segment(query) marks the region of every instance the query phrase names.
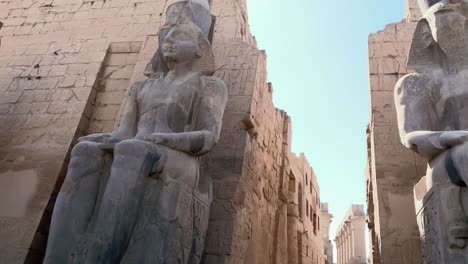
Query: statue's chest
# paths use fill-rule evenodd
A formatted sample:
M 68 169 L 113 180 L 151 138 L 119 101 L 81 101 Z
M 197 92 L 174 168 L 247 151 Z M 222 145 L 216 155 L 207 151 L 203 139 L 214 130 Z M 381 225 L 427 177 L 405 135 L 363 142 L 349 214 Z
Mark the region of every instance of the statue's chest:
M 438 104 L 438 110 L 444 130 L 457 130 L 468 129 L 468 79 L 459 76 L 454 78 L 448 78 L 443 84 L 440 90 Z
M 151 85 L 143 87 L 142 91 L 138 96 L 138 108 L 141 122 L 146 126 L 153 127 L 154 131 L 163 132 L 181 132 L 186 131 L 191 124 L 194 113 L 197 109 L 199 100 L 199 90 L 200 86 L 198 78 L 193 78 L 179 85 L 165 85 L 162 79 Z

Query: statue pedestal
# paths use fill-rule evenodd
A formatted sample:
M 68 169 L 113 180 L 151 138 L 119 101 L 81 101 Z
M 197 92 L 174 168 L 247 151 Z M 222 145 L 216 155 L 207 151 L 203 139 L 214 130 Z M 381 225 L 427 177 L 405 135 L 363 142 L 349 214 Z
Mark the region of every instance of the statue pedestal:
M 462 188 L 449 183 L 438 184 L 427 190 L 426 177 L 423 177 L 419 183 L 414 187 L 415 206 L 417 217 L 417 221 L 420 232 L 424 264 L 435 263 L 441 264 L 450 263 L 458 264 L 459 263 L 468 263 L 468 248 L 466 245 L 462 247 L 456 247 L 452 245 L 453 239 L 453 235 L 462 235 L 463 231 L 453 230 L 457 225 L 455 220 L 462 214 L 463 207 L 459 202 L 463 196 L 467 196 L 465 188 Z M 449 201 L 445 205 L 444 201 Z

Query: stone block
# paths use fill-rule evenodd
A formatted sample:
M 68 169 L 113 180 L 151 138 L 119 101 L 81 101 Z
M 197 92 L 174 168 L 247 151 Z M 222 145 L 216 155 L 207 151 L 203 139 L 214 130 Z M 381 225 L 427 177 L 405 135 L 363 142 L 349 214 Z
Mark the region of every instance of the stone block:
M 78 101 L 88 101 L 88 99 L 92 102 L 94 102 L 94 97 L 96 93 L 95 89 L 94 89 L 87 87 L 83 87 L 81 88 L 72 88 L 72 90 Z
M 128 54 L 126 53 L 111 53 L 108 57 L 105 64 L 111 66 L 127 65 L 127 58 Z
M 11 104 L 0 104 L 0 114 L 6 114 L 8 113 L 10 108 L 13 105 Z
M 48 77 L 46 78 L 40 78 L 36 89 L 43 89 L 47 90 L 56 88 L 59 82 L 60 78 L 54 77 Z
M 29 113 L 31 108 L 31 104 L 29 103 L 16 103 L 12 108 L 11 110 L 10 108 L 10 113 L 15 114 L 27 114 Z
M 49 91 L 47 90 L 25 90 L 19 100 L 20 103 L 25 103 L 40 102 L 44 102 L 48 101 L 49 97 L 48 99 Z
M 73 93 L 72 89 L 64 88 L 60 88 L 58 89 L 52 90 L 51 94 L 51 98 L 53 102 L 62 101 L 68 101 L 74 97 L 74 93 Z
M 108 92 L 102 92 L 98 93 L 96 100 L 96 104 L 99 105 L 105 105 L 109 104 L 120 105 L 124 99 L 125 95 L 125 92 L 117 91 L 110 91 Z
M 137 63 L 139 55 L 139 53 L 129 53 L 131 54 L 127 54 L 126 59 L 126 64 L 129 65 L 135 65 Z
M 62 77 L 58 85 L 59 88 L 67 88 L 74 87 L 75 84 L 77 80 L 78 76 L 79 75 L 67 75 L 63 77 Z
M 68 103 L 66 102 L 59 101 L 55 102 L 52 102 L 49 106 L 47 110 L 47 113 L 52 114 L 63 114 L 67 112 Z
M 49 77 L 61 77 L 65 75 L 69 66 L 67 65 L 53 65 L 55 66 L 51 66 L 51 69 L 48 74 Z
M 119 79 L 129 79 L 132 75 L 134 67 L 131 65 L 128 65 L 124 66 L 112 66 L 106 67 L 103 73 L 103 78 L 114 79 L 118 80 Z
M 35 102 L 31 104 L 31 108 L 30 112 L 33 114 L 42 114 L 46 113 L 48 108 L 50 104 L 49 102 Z
M 109 48 L 109 52 L 112 53 L 131 53 L 132 51 L 131 42 L 114 42 L 110 44 Z
M 114 121 L 116 118 L 120 109 L 120 105 L 108 105 L 110 106 L 100 107 L 96 107 L 94 114 L 92 118 L 95 120 L 104 121 Z
M 36 56 L 19 56 L 17 57 L 11 57 L 11 62 L 10 60 L 9 66 L 32 66 L 36 58 Z
M 129 79 L 117 79 L 119 80 L 111 79 L 105 79 L 101 81 L 100 84 L 103 88 L 104 91 L 125 91 L 129 88 L 130 82 L 129 84 Z

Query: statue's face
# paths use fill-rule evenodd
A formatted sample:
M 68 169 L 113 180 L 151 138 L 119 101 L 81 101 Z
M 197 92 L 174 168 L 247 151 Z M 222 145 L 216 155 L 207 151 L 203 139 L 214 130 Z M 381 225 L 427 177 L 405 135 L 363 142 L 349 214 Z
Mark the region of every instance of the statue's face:
M 176 64 L 180 64 L 190 62 L 196 58 L 201 56 L 200 37 L 199 31 L 195 30 L 193 25 L 186 23 L 177 23 L 172 26 L 163 40 L 162 47 L 162 53 L 165 61 L 171 70 Z

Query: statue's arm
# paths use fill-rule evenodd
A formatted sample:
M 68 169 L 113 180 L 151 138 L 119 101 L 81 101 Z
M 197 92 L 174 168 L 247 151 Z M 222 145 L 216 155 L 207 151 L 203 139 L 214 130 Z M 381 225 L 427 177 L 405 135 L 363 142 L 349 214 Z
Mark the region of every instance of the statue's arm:
M 136 134 L 137 126 L 137 110 L 138 112 L 136 96 L 137 86 L 138 83 L 132 86 L 129 92 L 126 102 L 124 110 L 120 123 L 117 129 L 110 133 L 101 133 L 93 134 L 82 137 L 77 140 L 81 141 L 89 141 L 103 143 L 116 143 L 125 139 L 133 138 Z
M 137 94 L 138 82 L 130 88 L 129 92 L 119 125 L 116 131 L 113 132 L 114 136 L 121 139 L 132 138 L 137 134 L 138 113 Z
M 395 105 L 397 113 L 398 122 L 400 137 L 402 144 L 416 152 L 430 161 L 436 156 L 453 146 L 464 142 L 468 136 L 468 131 L 440 131 L 440 122 L 435 109 L 435 105 L 428 90 L 430 81 L 427 76 L 416 74 L 409 74 L 400 79 L 395 88 Z
M 178 133 L 154 133 L 146 140 L 197 156 L 205 154 L 210 151 L 217 144 L 221 129 L 223 116 L 228 94 L 227 87 L 223 81 L 214 77 L 206 77 L 206 83 L 202 90 L 203 92 L 198 110 L 194 115 L 194 126 L 193 131 Z

